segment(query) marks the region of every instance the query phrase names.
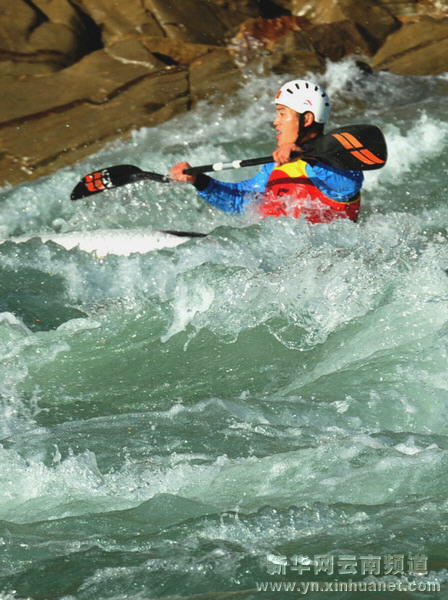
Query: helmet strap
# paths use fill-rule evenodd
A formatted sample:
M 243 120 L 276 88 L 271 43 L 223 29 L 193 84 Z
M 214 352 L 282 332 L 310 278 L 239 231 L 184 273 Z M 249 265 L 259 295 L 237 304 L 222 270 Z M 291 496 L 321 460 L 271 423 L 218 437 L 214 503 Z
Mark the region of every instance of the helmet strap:
M 305 120 L 305 114 L 303 113 L 298 113 L 298 125 L 299 123 L 298 130 L 298 136 L 296 142 L 299 146 L 304 136 Z

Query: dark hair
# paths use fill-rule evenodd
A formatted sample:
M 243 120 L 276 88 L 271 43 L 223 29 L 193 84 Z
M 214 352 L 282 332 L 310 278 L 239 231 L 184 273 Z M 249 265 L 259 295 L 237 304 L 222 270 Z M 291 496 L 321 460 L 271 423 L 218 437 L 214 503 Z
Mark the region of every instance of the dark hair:
M 323 135 L 324 131 L 325 124 L 323 123 L 317 123 L 315 120 L 312 125 L 308 128 L 308 131 L 311 133 L 315 133 L 318 135 Z
M 306 132 L 307 138 L 310 134 L 313 137 L 323 135 L 325 123 L 319 123 L 314 120 L 313 123 L 306 128 Z M 305 128 L 303 127 L 304 117 L 306 113 L 298 113 L 299 117 L 299 135 L 296 142 L 299 146 L 302 140 L 305 132 Z

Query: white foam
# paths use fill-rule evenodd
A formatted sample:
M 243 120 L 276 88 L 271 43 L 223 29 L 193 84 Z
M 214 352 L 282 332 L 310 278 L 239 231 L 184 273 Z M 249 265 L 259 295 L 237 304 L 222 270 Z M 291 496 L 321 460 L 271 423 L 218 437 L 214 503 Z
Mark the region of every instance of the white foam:
M 395 184 L 407 178 L 414 168 L 420 169 L 422 164 L 426 160 L 441 154 L 448 141 L 448 123 L 442 121 L 423 113 L 415 124 L 403 134 L 395 124 L 388 124 L 383 128 L 388 147 L 388 160 L 386 165 L 382 170 L 367 172 L 364 186 L 365 190 L 373 190 L 379 185 L 386 186 L 391 183 Z
M 23 322 L 23 321 L 10 312 L 4 312 L 0 314 L 0 335 L 2 339 L 2 343 L 5 344 L 6 343 L 5 334 L 7 335 L 7 338 L 17 340 L 15 339 L 26 337 L 32 334 L 29 329 Z
M 196 315 L 206 312 L 212 304 L 215 297 L 215 293 L 213 289 L 201 283 L 186 285 L 181 280 L 175 289 L 173 305 L 174 313 L 172 322 L 168 330 L 161 338 L 161 342 L 166 342 L 175 334 L 186 329 L 187 325 L 192 322 Z

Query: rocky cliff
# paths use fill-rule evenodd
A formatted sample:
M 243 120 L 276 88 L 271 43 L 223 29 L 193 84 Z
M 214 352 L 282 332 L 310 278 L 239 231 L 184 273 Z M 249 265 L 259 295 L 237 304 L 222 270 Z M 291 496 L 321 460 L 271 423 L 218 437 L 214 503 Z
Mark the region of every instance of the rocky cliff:
M 99 149 L 105 142 L 127 134 L 133 128 L 155 125 L 189 108 L 200 99 L 234 91 L 242 83 L 244 70 L 253 65 L 268 71 L 295 73 L 298 77 L 309 71 L 320 72 L 326 58 L 337 60 L 354 54 L 372 67 L 407 75 L 437 74 L 448 70 L 448 8 L 443 0 L 93 0 L 0 0 L 0 75 L 2 94 L 0 105 L 0 185 L 14 184 L 44 175 L 80 159 Z

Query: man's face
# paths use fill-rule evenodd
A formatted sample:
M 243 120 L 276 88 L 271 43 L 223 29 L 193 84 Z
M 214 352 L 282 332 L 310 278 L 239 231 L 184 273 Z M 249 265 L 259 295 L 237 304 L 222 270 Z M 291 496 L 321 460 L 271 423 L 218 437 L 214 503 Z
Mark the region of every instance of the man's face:
M 273 124 L 276 130 L 277 145 L 280 145 L 288 143 L 295 143 L 297 139 L 299 123 L 298 114 L 293 110 L 281 104 L 276 104 L 276 115 Z

